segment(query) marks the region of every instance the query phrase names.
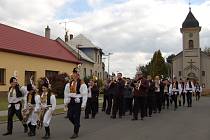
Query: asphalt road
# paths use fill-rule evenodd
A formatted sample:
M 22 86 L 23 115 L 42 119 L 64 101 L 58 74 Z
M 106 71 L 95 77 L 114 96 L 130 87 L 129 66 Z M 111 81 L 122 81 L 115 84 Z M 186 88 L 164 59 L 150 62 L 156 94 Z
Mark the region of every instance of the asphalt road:
M 181 107 L 176 111 L 171 110 L 173 109 L 165 110 L 159 114 L 154 114 L 152 118 L 146 118 L 145 120 L 131 121 L 131 116 L 128 115 L 120 119 L 113 120 L 108 116 L 101 112 L 96 116 L 96 119 L 91 119 L 87 120 L 83 119 L 84 113 L 82 116 L 81 123 L 80 136 L 77 140 L 210 140 L 210 97 L 204 97 L 198 102 L 194 101 L 192 108 L 185 107 Z M 68 140 L 71 135 L 73 131 L 73 127 L 71 123 L 66 119 L 64 119 L 64 115 L 58 115 L 53 118 L 51 125 L 51 140 Z M 14 126 L 13 135 L 4 137 L 0 135 L 0 140 L 19 140 L 17 139 L 26 140 L 39 140 L 44 133 L 44 129 L 37 131 L 37 136 L 32 138 L 23 133 L 23 129 L 20 122 L 15 122 Z M 0 133 L 4 133 L 6 130 L 6 124 L 0 124 Z

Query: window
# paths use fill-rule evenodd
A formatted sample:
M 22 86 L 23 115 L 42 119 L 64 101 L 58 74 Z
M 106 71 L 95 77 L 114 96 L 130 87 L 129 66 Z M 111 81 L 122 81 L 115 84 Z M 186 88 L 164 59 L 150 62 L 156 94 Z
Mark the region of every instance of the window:
M 84 74 L 83 72 L 85 78 L 87 76 L 86 73 L 86 68 L 84 68 Z
M 189 49 L 193 49 L 194 47 L 194 45 L 193 40 L 189 40 Z
M 91 68 L 90 72 L 90 76 L 93 76 L 93 72 Z
M 6 70 L 1 68 L 0 69 L 0 85 L 4 85 L 6 80 L 5 81 L 6 77 Z
M 202 71 L 202 76 L 205 76 L 205 71 Z
M 57 76 L 59 72 L 58 71 L 54 71 L 46 70 L 45 72 L 45 76 L 48 78 L 52 77 Z
M 32 80 L 35 81 L 36 76 L 36 72 L 34 71 L 25 71 L 25 85 L 30 84 L 30 79 L 32 76 Z
M 100 56 L 98 54 L 98 65 L 100 61 Z
M 100 71 L 100 80 L 102 77 L 102 75 Z
M 97 62 L 97 52 L 95 52 L 95 62 Z
M 181 76 L 181 71 L 179 71 L 179 76 Z

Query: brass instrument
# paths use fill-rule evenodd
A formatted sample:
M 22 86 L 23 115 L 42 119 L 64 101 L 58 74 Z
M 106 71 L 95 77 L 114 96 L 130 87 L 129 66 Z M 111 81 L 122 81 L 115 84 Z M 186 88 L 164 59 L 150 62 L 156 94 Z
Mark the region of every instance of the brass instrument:
M 37 128 L 39 129 L 43 127 L 43 122 L 44 116 L 46 112 L 48 109 L 49 108 L 41 107 L 41 109 L 38 115 Z M 41 104 L 47 104 L 47 94 L 43 94 L 40 99 L 41 99 Z
M 27 123 L 29 117 L 32 113 L 34 109 L 33 105 L 29 103 L 26 109 L 23 109 L 22 111 L 23 123 Z

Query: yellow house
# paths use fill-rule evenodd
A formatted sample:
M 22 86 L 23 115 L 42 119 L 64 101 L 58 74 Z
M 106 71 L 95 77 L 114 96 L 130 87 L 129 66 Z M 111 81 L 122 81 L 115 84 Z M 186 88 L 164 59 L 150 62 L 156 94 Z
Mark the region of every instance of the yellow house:
M 49 28 L 46 28 L 48 32 L 45 37 L 44 37 L 28 32 L 15 28 L 2 24 L 0 24 L 0 92 L 4 92 L 7 91 L 10 85 L 9 82 L 10 77 L 17 73 L 18 81 L 20 85 L 24 85 L 29 82 L 29 78 L 33 75 L 36 80 L 41 77 L 48 77 L 56 74 L 65 72 L 69 74 L 71 73 L 73 68 L 77 66 L 80 62 L 74 54 L 68 50 L 58 41 L 49 39 L 50 33 Z

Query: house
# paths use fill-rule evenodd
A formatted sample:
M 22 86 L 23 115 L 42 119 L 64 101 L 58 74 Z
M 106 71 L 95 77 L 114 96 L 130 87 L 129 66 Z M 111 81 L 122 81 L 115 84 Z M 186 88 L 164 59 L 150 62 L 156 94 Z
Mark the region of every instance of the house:
M 29 83 L 29 78 L 33 75 L 36 80 L 41 77 L 47 77 L 55 75 L 59 73 L 71 73 L 73 68 L 78 66 L 77 65 L 81 63 L 74 54 L 64 47 L 58 40 L 54 40 L 50 39 L 50 29 L 48 26 L 45 30 L 45 37 L 44 37 L 6 25 L 0 23 L 0 83 L 0 92 L 8 91 L 9 85 L 10 87 L 9 81 L 10 77 L 17 73 L 18 80 L 20 85 L 24 85 Z
M 86 37 L 82 34 L 77 35 L 79 36 L 73 37 L 73 35 L 70 35 L 70 40 L 66 43 L 70 46 L 76 51 L 78 55 L 81 55 L 82 63 L 83 61 L 80 72 L 82 78 L 90 76 L 95 76 L 99 79 L 104 79 L 104 72 L 105 66 L 102 61 L 102 57 L 103 53 L 102 49 L 96 46 Z M 89 64 L 92 63 L 91 65 Z

